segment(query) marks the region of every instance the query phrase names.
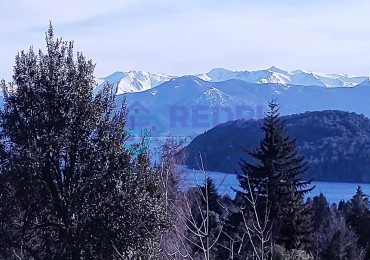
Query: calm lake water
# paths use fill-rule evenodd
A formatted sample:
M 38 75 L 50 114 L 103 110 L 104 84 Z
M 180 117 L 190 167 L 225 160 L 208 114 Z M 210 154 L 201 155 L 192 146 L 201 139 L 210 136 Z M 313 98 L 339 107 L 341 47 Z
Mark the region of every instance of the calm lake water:
M 324 194 L 330 204 L 333 203 L 337 203 L 341 200 L 350 200 L 356 192 L 356 188 L 360 185 L 362 189 L 365 194 L 370 195 L 370 183 L 351 183 L 329 182 L 312 182 L 316 187 L 312 192 L 306 195 L 306 198 L 316 196 L 322 193 Z M 229 174 L 218 172 L 207 172 L 207 175 L 214 180 L 220 194 L 229 194 L 232 198 L 235 194 L 232 188 L 238 189 L 239 183 L 236 178 L 236 174 Z M 204 180 L 204 175 L 201 171 L 197 170 L 192 170 L 182 167 L 185 174 L 184 176 L 186 185 L 191 187 L 197 184 L 203 184 Z

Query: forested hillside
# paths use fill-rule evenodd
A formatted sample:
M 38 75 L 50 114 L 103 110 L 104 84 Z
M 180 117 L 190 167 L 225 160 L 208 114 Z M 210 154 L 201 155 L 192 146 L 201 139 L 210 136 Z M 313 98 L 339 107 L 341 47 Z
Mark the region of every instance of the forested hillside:
M 362 115 L 347 112 L 331 111 L 309 112 L 301 114 L 282 117 L 286 122 L 288 135 L 296 139 L 298 151 L 307 159 L 310 168 L 304 177 L 308 178 L 313 177 L 317 180 L 327 181 L 370 182 L 370 120 Z M 258 145 L 264 134 L 260 130 L 262 121 L 251 120 L 247 121 L 237 120 L 221 124 L 194 139 L 186 149 L 187 155 L 186 164 L 190 167 L 199 168 L 199 151 L 202 155 L 206 170 L 226 172 L 233 173 L 240 168 L 239 163 L 240 159 L 251 160 L 242 149 L 252 150 Z

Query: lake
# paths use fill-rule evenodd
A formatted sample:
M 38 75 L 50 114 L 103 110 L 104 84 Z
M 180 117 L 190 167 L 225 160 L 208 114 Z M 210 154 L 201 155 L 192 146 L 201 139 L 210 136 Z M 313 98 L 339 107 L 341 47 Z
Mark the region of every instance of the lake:
M 322 193 L 324 194 L 330 204 L 334 203 L 338 204 L 340 200 L 350 200 L 354 195 L 359 184 L 365 194 L 370 195 L 370 183 L 352 183 L 330 182 L 319 182 L 317 181 L 312 184 L 316 185 L 315 189 L 310 193 L 306 195 L 306 198 L 316 196 Z M 229 174 L 218 172 L 209 172 L 208 170 L 207 175 L 213 179 L 220 194 L 223 195 L 227 194 L 234 198 L 235 194 L 232 188 L 239 189 L 239 183 L 237 179 L 235 174 Z M 182 167 L 182 169 L 185 175 L 184 177 L 186 185 L 191 187 L 197 184 L 203 184 L 204 180 L 204 175 L 201 171 L 197 170 L 192 170 Z

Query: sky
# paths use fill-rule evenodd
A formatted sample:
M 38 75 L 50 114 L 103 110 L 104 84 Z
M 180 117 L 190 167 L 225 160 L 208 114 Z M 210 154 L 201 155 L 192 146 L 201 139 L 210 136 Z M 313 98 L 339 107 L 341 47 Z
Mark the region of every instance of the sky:
M 293 70 L 300 69 L 328 73 L 343 73 L 370 76 L 370 1 L 349 0 L 254 0 L 98 0 L 16 0 L 0 0 L 0 79 L 10 80 L 14 63 L 14 57 L 20 50 L 28 50 L 31 45 L 36 49 L 45 47 L 45 34 L 51 20 L 53 25 L 55 35 L 69 41 L 74 41 L 75 50 L 82 51 L 85 56 L 96 63 L 95 74 L 97 78 L 105 77 L 117 71 L 141 70 L 172 75 L 184 75 L 208 72 L 211 68 L 221 67 L 232 70 L 252 70 L 265 69 L 274 65 L 285 70 Z

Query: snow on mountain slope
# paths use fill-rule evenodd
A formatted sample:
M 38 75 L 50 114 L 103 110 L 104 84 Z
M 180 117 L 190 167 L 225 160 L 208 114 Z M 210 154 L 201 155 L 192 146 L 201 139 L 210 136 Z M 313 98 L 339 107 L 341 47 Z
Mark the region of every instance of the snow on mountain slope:
M 237 98 L 224 93 L 219 89 L 217 89 L 217 88 L 213 86 L 202 92 L 200 96 L 195 100 L 195 104 L 197 105 L 201 105 L 206 104 L 213 108 L 218 107 L 229 107 L 233 105 L 242 104 Z
M 339 87 L 353 87 L 368 79 L 368 77 L 359 77 L 343 74 L 328 74 L 308 72 L 301 70 L 297 70 L 290 72 L 274 67 L 265 70 L 251 71 L 232 71 L 221 68 L 216 68 L 207 73 L 193 75 L 196 77 L 204 81 L 217 82 L 221 82 L 229 80 L 241 80 L 250 83 L 265 84 L 272 83 L 281 84 L 287 86 L 292 85 L 311 86 L 328 87 L 326 88 Z M 139 92 L 151 89 L 161 84 L 177 77 L 161 74 L 157 74 L 140 71 L 131 71 L 129 72 L 116 72 L 107 77 L 99 79 L 99 85 L 95 90 L 95 92 L 99 91 L 103 86 L 106 83 L 112 84 L 113 87 L 117 87 L 117 95 L 125 93 L 135 92 Z
M 128 72 L 116 72 L 107 77 L 99 79 L 103 81 L 94 91 L 99 91 L 105 83 L 113 84 L 113 87 L 117 87 L 117 95 L 125 93 L 134 92 L 139 92 L 147 90 L 157 86 L 164 82 L 166 82 L 174 77 L 162 74 L 158 74 L 150 73 L 142 71 L 132 71 Z
M 198 75 L 203 79 L 215 82 L 219 82 L 232 79 L 239 79 L 251 83 L 257 83 L 261 84 L 270 83 L 274 83 L 286 85 L 317 86 L 324 87 L 352 87 L 367 79 L 369 77 L 358 77 L 342 74 L 328 74 L 309 72 L 301 70 L 296 70 L 291 72 L 282 70 L 273 66 L 270 68 L 265 70 L 251 71 L 232 71 L 221 68 L 212 69 L 209 73 Z

